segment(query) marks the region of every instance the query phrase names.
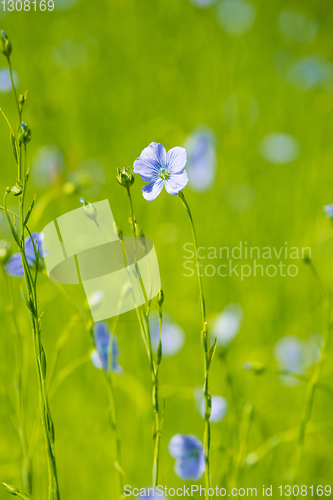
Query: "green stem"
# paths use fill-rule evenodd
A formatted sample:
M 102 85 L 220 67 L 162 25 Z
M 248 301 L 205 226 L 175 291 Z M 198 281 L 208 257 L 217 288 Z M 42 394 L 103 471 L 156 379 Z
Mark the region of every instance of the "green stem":
M 190 208 L 185 198 L 184 194 L 181 190 L 178 194 L 187 213 L 190 221 L 194 247 L 196 265 L 198 278 L 200 307 L 202 322 L 202 327 L 201 338 L 204 355 L 204 390 L 205 412 L 204 440 L 205 460 L 205 476 L 206 496 L 206 500 L 208 499 L 208 490 L 211 486 L 210 467 L 210 425 L 211 403 L 211 397 L 209 391 L 209 369 L 210 365 L 209 360 L 209 347 L 206 317 L 205 305 L 202 282 L 200 271 L 197 247 L 197 242 L 195 228 Z
M 123 493 L 123 481 L 121 465 L 121 441 L 119 435 L 117 423 L 116 407 L 114 389 L 111 372 L 108 373 L 103 369 L 107 386 L 109 400 L 110 410 L 111 424 L 115 435 L 116 445 L 116 461 L 114 465 L 117 472 L 117 484 L 119 496 L 121 500 Z
M 23 376 L 23 361 L 22 336 L 17 321 L 15 311 L 13 294 L 12 283 L 4 268 L 3 269 L 4 277 L 7 288 L 8 304 L 8 311 L 12 318 L 12 324 L 14 335 L 15 333 L 17 347 L 16 358 L 16 383 L 17 405 L 17 414 L 18 432 L 22 454 L 22 478 L 24 487 L 30 496 L 32 493 L 32 468 L 31 461 L 28 450 L 26 431 L 24 424 L 23 395 L 23 386 L 22 382 Z
M 150 367 L 153 387 L 152 394 L 152 399 L 154 414 L 153 442 L 154 446 L 153 468 L 152 471 L 153 489 L 158 485 L 159 465 L 160 444 L 162 429 L 162 418 L 160 412 L 159 397 L 158 393 L 159 385 L 159 366 L 161 359 L 158 360 L 159 362 L 155 364 L 151 340 L 151 336 L 149 322 L 149 313 L 150 309 L 149 302 L 141 279 L 140 281 L 141 287 L 146 300 L 147 308 L 145 311 L 143 307 L 143 322 L 140 318 L 140 313 L 139 308 L 136 308 L 140 326 L 141 332 L 147 351 Z M 130 190 L 130 188 L 127 188 L 128 197 L 129 199 L 131 220 L 133 235 L 135 238 L 136 234 L 135 222 L 136 222 Z M 140 280 L 137 264 L 135 261 L 137 273 Z M 160 335 L 161 333 L 161 322 L 162 320 L 160 316 Z
M 320 356 L 314 368 L 313 374 L 308 383 L 305 404 L 300 424 L 297 445 L 293 461 L 292 476 L 293 485 L 297 476 L 303 451 L 306 432 L 308 423 L 311 417 L 315 393 L 319 380 L 325 359 L 325 355 L 330 327 L 330 301 L 327 292 L 315 267 L 311 260 L 309 264 L 314 275 L 314 276 L 318 283 L 322 294 L 323 304 L 323 333 L 324 331 L 323 340 L 323 344 L 321 348 Z
M 26 186 L 26 170 L 22 171 L 22 144 L 18 143 L 18 182 L 21 184 L 23 192 L 19 199 L 19 214 L 20 234 L 15 236 L 21 256 L 27 293 L 27 307 L 29 308 L 37 370 L 41 416 L 42 424 L 45 436 L 49 475 L 49 492 L 48 496 L 49 500 L 59 500 L 59 493 L 54 445 L 54 428 L 49 406 L 45 381 L 46 373 L 46 360 L 41 337 L 41 324 L 38 312 L 37 283 L 38 268 L 33 279 L 25 252 L 24 239 L 25 228 L 24 223 L 24 202 Z M 20 108 L 13 78 L 12 69 L 9 56 L 8 63 L 12 87 L 17 107 L 20 123 L 22 118 L 22 112 Z M 24 148 L 24 168 L 26 165 L 26 145 Z M 6 192 L 5 199 L 5 208 L 7 220 L 9 221 L 6 204 Z

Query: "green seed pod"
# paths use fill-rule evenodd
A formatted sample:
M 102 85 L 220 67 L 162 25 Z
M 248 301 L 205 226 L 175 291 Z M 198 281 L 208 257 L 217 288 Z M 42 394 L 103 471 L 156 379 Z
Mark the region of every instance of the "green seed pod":
M 117 180 L 120 185 L 128 189 L 129 188 L 133 185 L 135 178 L 133 173 L 130 168 L 123 168 L 121 171 L 118 167 L 117 171 L 118 175 L 117 176 Z
M 19 196 L 21 195 L 23 191 L 21 187 L 16 185 L 12 187 L 10 191 L 14 196 Z
M 18 130 L 18 139 L 19 143 L 21 143 L 26 144 L 30 142 L 31 138 L 31 131 L 28 125 L 23 122 L 21 122 L 21 123 Z
M 2 29 L 0 32 L 0 51 L 7 57 L 9 57 L 12 51 L 12 45 L 6 34 Z

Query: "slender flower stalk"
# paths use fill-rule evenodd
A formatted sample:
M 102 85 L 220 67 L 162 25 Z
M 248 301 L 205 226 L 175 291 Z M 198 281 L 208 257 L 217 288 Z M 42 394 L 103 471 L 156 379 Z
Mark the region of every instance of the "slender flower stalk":
M 46 385 L 46 358 L 41 336 L 41 315 L 39 311 L 37 289 L 37 283 L 41 250 L 29 231 L 27 224 L 33 207 L 25 214 L 24 206 L 26 187 L 29 175 L 27 168 L 27 144 L 31 138 L 30 128 L 22 120 L 22 113 L 25 97 L 18 98 L 13 78 L 10 56 L 11 52 L 11 46 L 5 33 L 1 31 L 1 50 L 7 59 L 14 94 L 18 112 L 18 131 L 16 137 L 10 126 L 12 146 L 18 169 L 17 182 L 13 188 L 7 188 L 4 198 L 4 209 L 8 224 L 21 256 L 26 290 L 26 296 L 22 289 L 23 297 L 30 314 L 31 324 L 37 369 L 41 417 L 46 443 L 49 478 L 49 487 L 48 500 L 60 500 L 54 445 L 54 427 L 49 406 Z M 7 198 L 10 193 L 19 197 L 19 217 L 15 216 L 12 223 L 7 206 Z M 34 269 L 30 268 L 25 249 L 25 230 L 27 230 L 33 245 L 35 256 Z M 15 489 L 13 495 L 20 496 L 19 490 Z M 17 230 L 17 219 L 19 226 Z
M 23 347 L 22 345 L 23 341 L 19 326 L 17 322 L 15 311 L 14 302 L 12 283 L 4 268 L 2 266 L 5 282 L 7 288 L 8 306 L 8 311 L 12 319 L 11 324 L 16 340 L 16 369 L 15 384 L 17 400 L 16 410 L 17 422 L 17 428 L 22 454 L 22 477 L 23 485 L 28 494 L 32 495 L 32 469 L 31 458 L 29 454 L 26 431 L 24 420 L 23 395 Z
M 161 337 L 163 317 L 162 310 L 162 306 L 164 299 L 162 289 L 157 298 L 160 329 L 159 336 L 159 341 L 156 358 L 154 358 L 149 321 L 150 306 L 144 286 L 142 282 L 136 260 L 135 265 L 137 274 L 140 281 L 142 291 L 146 301 L 146 307 L 136 307 L 136 311 L 140 327 L 141 335 L 147 351 L 153 386 L 152 395 L 152 400 L 154 413 L 153 436 L 154 456 L 153 460 L 152 477 L 153 487 L 156 488 L 158 484 L 160 444 L 163 424 L 163 415 L 164 411 L 161 412 L 159 397 L 159 370 L 162 358 L 162 346 Z M 143 237 L 143 233 L 136 221 L 130 189 L 134 182 L 134 176 L 132 172 L 127 169 L 119 170 L 117 179 L 120 185 L 126 188 L 128 196 L 130 209 L 130 219 L 134 238 Z M 125 264 L 127 267 L 127 256 L 123 245 Z M 135 245 L 137 244 L 135 239 Z
M 206 318 L 205 303 L 201 276 L 199 270 L 199 266 L 197 248 L 197 242 L 195 228 L 191 212 L 182 190 L 178 194 L 187 212 L 190 222 L 193 240 L 196 263 L 198 279 L 200 307 L 202 323 L 202 327 L 201 338 L 204 356 L 204 388 L 205 416 L 204 439 L 205 463 L 205 475 L 206 497 L 208 499 L 208 490 L 211 486 L 210 463 L 210 426 L 211 404 L 211 396 L 209 392 L 209 369 L 216 346 L 216 340 L 211 350 L 209 350 L 209 346 L 207 326 Z
M 314 368 L 313 373 L 307 384 L 307 390 L 304 408 L 300 424 L 295 454 L 293 458 L 292 475 L 292 483 L 296 480 L 304 447 L 304 442 L 308 424 L 311 417 L 315 393 L 318 386 L 320 377 L 326 356 L 326 351 L 330 326 L 330 301 L 327 292 L 317 271 L 317 270 L 310 259 L 305 262 L 310 265 L 311 270 L 318 284 L 321 291 L 323 304 L 322 315 L 322 327 L 323 335 L 322 344 L 320 347 L 320 354 Z

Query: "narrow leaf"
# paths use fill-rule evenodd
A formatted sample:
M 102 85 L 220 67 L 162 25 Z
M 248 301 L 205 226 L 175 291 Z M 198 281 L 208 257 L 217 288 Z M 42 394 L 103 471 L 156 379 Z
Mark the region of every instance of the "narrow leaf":
M 24 222 L 24 226 L 26 226 L 28 222 L 33 209 L 36 197 L 36 193 L 35 195 L 32 202 L 30 207 L 26 215 Z

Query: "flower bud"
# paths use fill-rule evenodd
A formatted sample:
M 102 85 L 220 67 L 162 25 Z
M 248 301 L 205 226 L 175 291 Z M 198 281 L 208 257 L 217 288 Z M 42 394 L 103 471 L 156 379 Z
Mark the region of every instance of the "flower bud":
M 82 197 L 80 197 L 80 202 L 82 205 L 85 211 L 88 218 L 92 220 L 96 220 L 97 214 L 96 208 L 88 202 Z
M 13 186 L 10 190 L 10 192 L 15 196 L 19 196 L 21 195 L 23 191 L 21 187 L 17 185 Z
M 129 188 L 133 185 L 135 178 L 133 173 L 130 168 L 123 168 L 121 171 L 118 167 L 117 171 L 118 175 L 117 176 L 117 180 L 120 185 L 128 189 Z
M 7 57 L 9 57 L 12 51 L 12 47 L 11 43 L 6 34 L 2 29 L 0 32 L 0 51 Z
M 9 243 L 5 240 L 1 240 L 0 243 L 0 262 L 2 265 L 6 265 L 9 260 L 11 256 L 11 249 Z
M 160 307 L 161 307 L 164 301 L 164 293 L 162 289 L 160 289 L 160 291 L 158 293 L 157 298 L 157 302 Z
M 18 136 L 18 141 L 21 143 L 26 144 L 30 142 L 31 138 L 31 131 L 27 124 L 26 124 L 23 122 L 22 121 L 20 127 L 19 125 Z

